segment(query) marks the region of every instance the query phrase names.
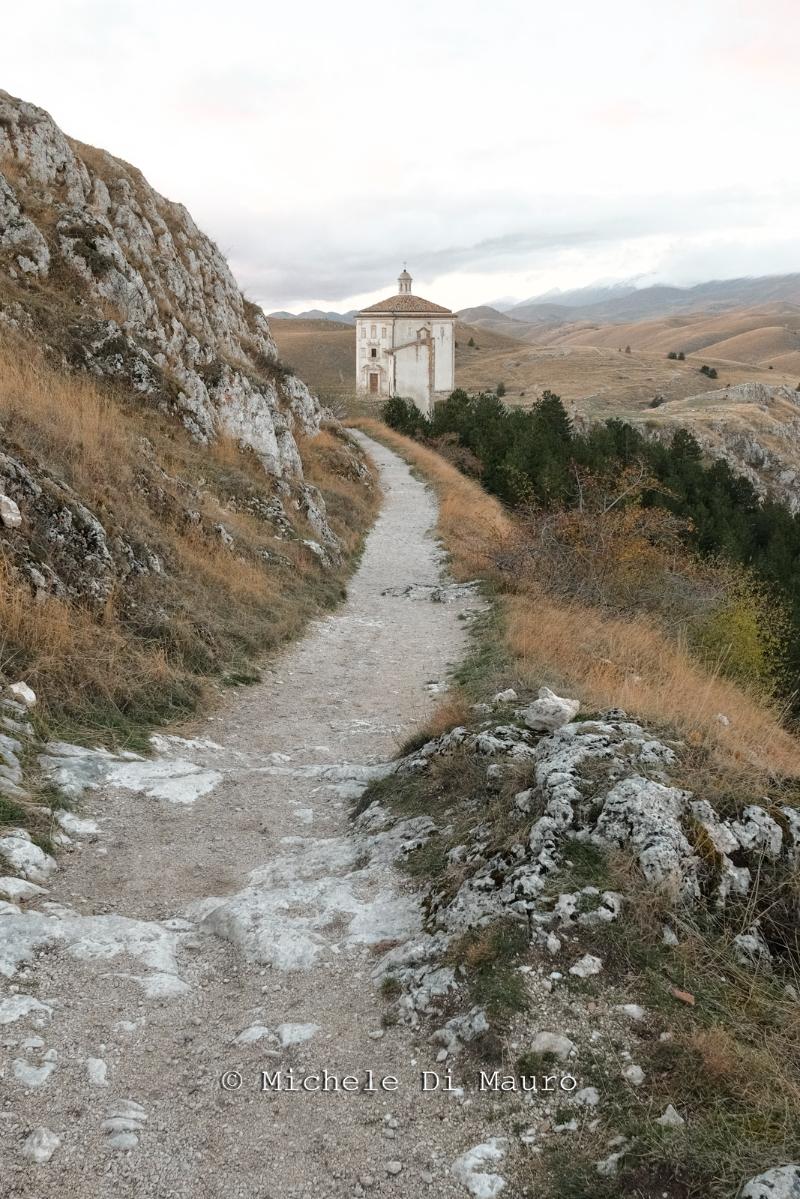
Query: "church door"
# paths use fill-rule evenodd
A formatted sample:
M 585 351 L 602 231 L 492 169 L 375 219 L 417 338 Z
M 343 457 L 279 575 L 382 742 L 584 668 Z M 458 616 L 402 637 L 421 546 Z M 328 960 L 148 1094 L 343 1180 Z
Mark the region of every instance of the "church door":
M 372 372 L 369 377 L 369 389 L 370 393 L 377 393 L 379 384 L 379 374 Z

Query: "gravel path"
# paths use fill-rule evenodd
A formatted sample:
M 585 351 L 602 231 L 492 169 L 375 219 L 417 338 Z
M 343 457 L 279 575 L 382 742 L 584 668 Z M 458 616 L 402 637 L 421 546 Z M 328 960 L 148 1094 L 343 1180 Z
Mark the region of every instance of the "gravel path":
M 53 766 L 63 780 L 101 780 L 75 807 L 99 825 L 98 837 L 64 852 L 46 895 L 0 920 L 0 964 L 17 961 L 18 973 L 0 981 L 0 1021 L 27 1006 L 24 994 L 43 1004 L 1 1024 L 3 1108 L 0 1129 L 0 1194 L 86 1199 L 96 1196 L 214 1197 L 467 1195 L 449 1169 L 455 1157 L 494 1132 L 488 1096 L 464 1103 L 450 1095 L 420 1093 L 420 1071 L 435 1068 L 435 1049 L 404 1027 L 381 1028 L 384 1004 L 371 978 L 378 942 L 412 935 L 420 920 L 415 896 L 383 857 L 350 835 L 349 800 L 433 707 L 436 689 L 465 648 L 462 613 L 474 600 L 432 604 L 423 589 L 440 582 L 440 556 L 431 534 L 436 512 L 431 495 L 395 454 L 369 443 L 381 471 L 387 499 L 342 608 L 279 657 L 260 684 L 234 693 L 223 709 L 181 737 L 158 738 L 155 761 L 59 756 Z M 359 1092 L 263 1092 L 261 1072 L 293 1069 L 298 1077 L 323 1070 L 359 1078 Z M 42 1125 L 61 1139 L 47 1163 L 37 1164 L 23 1152 L 32 1131 Z M 369 1072 L 398 1079 L 397 1090 L 363 1090 Z M 398 594 L 410 583 L 424 586 L 408 595 Z

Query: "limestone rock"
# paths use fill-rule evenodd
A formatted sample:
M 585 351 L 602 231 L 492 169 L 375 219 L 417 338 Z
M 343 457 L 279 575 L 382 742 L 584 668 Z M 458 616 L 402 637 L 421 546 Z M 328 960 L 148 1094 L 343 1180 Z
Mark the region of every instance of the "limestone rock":
M 267 319 L 259 307 L 245 299 L 220 249 L 200 230 L 186 209 L 158 194 L 136 169 L 104 152 L 67 139 L 46 111 L 0 90 L 0 160 L 9 167 L 0 174 L 0 274 L 6 285 L 0 299 L 0 319 L 46 344 L 68 365 L 121 384 L 154 408 L 177 416 L 195 439 L 207 443 L 225 434 L 252 450 L 305 514 L 329 559 L 338 556 L 337 542 L 327 523 L 324 502 L 318 490 L 304 482 L 298 439 L 318 433 L 324 411 L 304 383 L 280 364 Z M 6 470 L 0 460 L 0 526 L 18 528 L 22 499 L 26 525 L 39 523 L 29 501 L 47 505 L 49 485 L 34 495 L 25 464 Z M 46 571 L 36 562 L 29 567 L 48 586 Z M 64 519 L 89 517 L 73 508 Z M 47 305 L 40 304 L 40 289 L 47 288 Z M 69 540 L 75 532 L 67 526 L 63 532 Z
M 569 968 L 569 973 L 574 976 L 583 979 L 599 974 L 602 970 L 603 964 L 600 958 L 590 954 L 586 954 L 573 965 Z
M 61 1143 L 60 1137 L 51 1130 L 43 1126 L 37 1128 L 26 1138 L 22 1150 L 23 1155 L 29 1158 L 39 1165 L 49 1161 Z
M 741 1199 L 800 1199 L 800 1166 L 793 1163 L 772 1168 L 758 1175 L 746 1183 L 741 1192 Z
M 32 842 L 28 833 L 21 829 L 13 829 L 7 835 L 0 838 L 0 857 L 17 869 L 24 879 L 39 885 L 46 883 L 51 875 L 57 868 L 56 860 Z
M 647 880 L 654 884 L 672 883 L 682 894 L 697 894 L 697 860 L 682 827 L 682 819 L 690 793 L 638 776 L 633 776 L 617 784 L 607 795 L 594 830 L 594 839 L 617 847 L 630 846 L 637 854 L 640 866 Z
M 0 880 L 0 897 L 13 902 L 25 901 L 47 893 L 46 889 L 23 879 L 11 876 L 2 876 Z
M 575 1051 L 575 1044 L 568 1037 L 549 1031 L 541 1031 L 535 1035 L 530 1044 L 531 1053 L 551 1056 L 563 1061 L 568 1059 Z
M 534 731 L 543 732 L 552 732 L 573 720 L 579 710 L 580 704 L 578 700 L 563 698 L 557 695 L 547 687 L 543 687 L 539 690 L 537 700 L 521 713 L 526 725 Z
M 461 1183 L 475 1199 L 494 1199 L 505 1189 L 506 1181 L 491 1168 L 503 1160 L 506 1155 L 506 1141 L 502 1138 L 493 1137 L 483 1143 L 478 1144 L 459 1156 L 453 1163 L 450 1170 L 452 1176 Z
M 656 1119 L 656 1123 L 667 1128 L 676 1128 L 684 1125 L 685 1121 L 676 1110 L 673 1105 L 669 1104 L 662 1115 Z
M 34 691 L 22 680 L 10 685 L 8 689 L 11 696 L 20 703 L 29 709 L 35 706 L 37 700 Z
M 18 506 L 14 500 L 4 494 L 0 494 L 0 522 L 4 527 L 12 529 L 17 528 L 22 524 L 22 517 Z

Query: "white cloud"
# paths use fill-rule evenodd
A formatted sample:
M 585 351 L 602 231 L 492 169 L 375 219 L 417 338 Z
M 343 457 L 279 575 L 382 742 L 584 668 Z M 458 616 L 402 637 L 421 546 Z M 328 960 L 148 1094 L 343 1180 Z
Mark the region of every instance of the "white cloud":
M 401 6 L 307 0 L 303 4 L 157 0 L 41 0 L 36 7 L 16 5 L 3 14 L 2 86 L 48 108 L 66 131 L 134 162 L 162 192 L 183 201 L 228 254 L 242 282 L 267 308 L 348 305 L 386 292 L 404 259 L 432 297 L 457 307 L 491 297 L 633 275 L 690 282 L 704 277 L 800 269 L 800 228 L 793 162 L 796 63 L 800 10 L 788 0 L 673 0 L 667 5 L 642 7 L 640 0 L 577 0 L 557 7 L 498 0 L 489 8 L 472 0 L 405 0 Z

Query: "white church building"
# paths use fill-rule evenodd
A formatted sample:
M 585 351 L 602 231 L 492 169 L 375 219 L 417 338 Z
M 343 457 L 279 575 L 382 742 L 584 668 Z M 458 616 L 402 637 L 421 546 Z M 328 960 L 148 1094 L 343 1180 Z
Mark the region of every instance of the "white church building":
M 435 401 L 450 394 L 454 388 L 455 313 L 448 309 L 411 293 L 412 276 L 404 269 L 398 280 L 399 293 L 359 312 L 356 318 L 356 376 L 358 392 L 386 398 L 396 396 L 412 400 L 423 413 L 431 415 Z

